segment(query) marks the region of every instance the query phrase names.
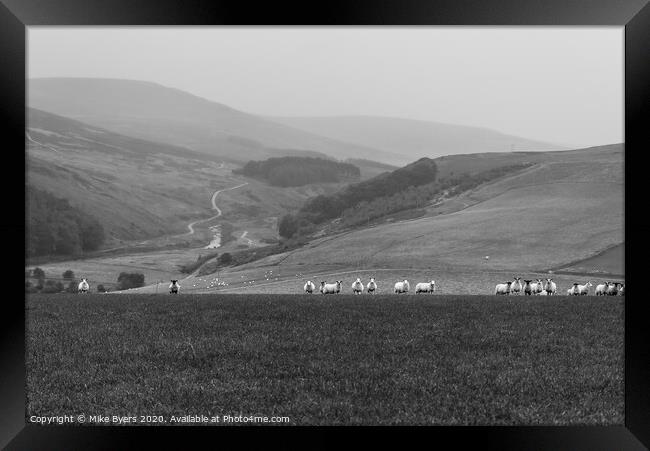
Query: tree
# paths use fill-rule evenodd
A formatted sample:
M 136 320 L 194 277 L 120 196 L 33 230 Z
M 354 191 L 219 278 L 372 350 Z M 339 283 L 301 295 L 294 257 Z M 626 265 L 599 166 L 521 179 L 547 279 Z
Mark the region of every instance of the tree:
M 45 273 L 41 268 L 37 267 L 32 272 L 32 276 L 36 279 L 42 282 L 42 281 L 45 277 Z
M 71 269 L 67 270 L 62 274 L 63 279 L 66 280 L 73 280 L 74 278 L 74 273 Z
M 98 292 L 102 292 L 102 293 L 107 291 L 104 286 L 103 284 L 99 284 L 98 286 L 97 284 L 97 290 Z
M 298 229 L 299 225 L 297 220 L 294 216 L 290 214 L 285 214 L 281 219 L 278 226 L 278 232 L 281 237 L 288 239 L 294 236 Z
M 231 263 L 233 259 L 231 254 L 226 252 L 226 253 L 221 254 L 218 259 L 220 264 L 225 265 L 227 265 Z
M 121 272 L 118 277 L 117 282 L 118 289 L 122 290 L 144 286 L 144 274 L 138 273 L 131 273 Z

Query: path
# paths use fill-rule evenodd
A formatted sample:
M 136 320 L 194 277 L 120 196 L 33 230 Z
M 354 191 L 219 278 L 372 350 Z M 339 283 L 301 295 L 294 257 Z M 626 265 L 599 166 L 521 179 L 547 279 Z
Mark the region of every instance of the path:
M 221 216 L 222 212 L 220 208 L 216 205 L 216 198 L 221 192 L 233 190 L 244 186 L 248 184 L 248 181 L 241 184 L 233 187 L 215 191 L 212 196 L 211 200 L 212 208 L 217 211 L 217 214 L 209 218 L 194 221 L 188 224 L 188 228 L 189 232 L 177 236 L 189 236 L 195 233 L 194 226 L 199 223 L 206 222 L 213 220 Z

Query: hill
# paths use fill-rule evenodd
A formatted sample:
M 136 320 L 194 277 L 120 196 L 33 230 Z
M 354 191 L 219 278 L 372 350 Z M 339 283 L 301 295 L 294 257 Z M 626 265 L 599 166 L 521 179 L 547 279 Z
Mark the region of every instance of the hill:
M 352 155 L 390 163 L 401 162 L 405 159 L 398 155 L 365 146 L 347 143 L 327 137 L 323 137 L 237 110 L 222 104 L 204 99 L 182 91 L 143 81 L 89 78 L 42 78 L 28 80 L 28 105 L 32 107 L 122 134 L 156 142 L 162 142 L 184 147 L 238 162 L 295 154 L 295 150 L 285 153 L 283 149 L 303 149 L 310 152 L 317 152 L 343 159 Z
M 333 117 L 269 117 L 275 122 L 333 139 L 370 147 L 393 153 L 399 153 L 411 161 L 423 157 L 433 158 L 446 155 L 493 152 L 538 151 L 563 150 L 562 146 L 505 134 L 490 129 L 400 118 L 371 116 L 335 116 Z
M 256 178 L 278 187 L 301 186 L 314 183 L 332 183 L 360 179 L 360 168 L 351 164 L 321 158 L 301 157 L 279 157 L 260 161 L 250 161 L 241 168 L 232 171 L 236 174 Z
M 323 280 L 378 276 L 384 284 L 406 277 L 427 280 L 432 277 L 440 281 L 444 293 L 490 293 L 494 281 L 511 279 L 516 274 L 527 274 L 542 278 L 550 270 L 568 267 L 623 243 L 624 206 L 623 199 L 623 144 L 570 151 L 523 154 L 486 154 L 481 156 L 479 167 L 484 170 L 509 164 L 530 163 L 529 167 L 428 205 L 423 216 L 412 220 L 402 220 L 364 227 L 313 239 L 305 246 L 220 272 L 221 280 L 234 283 L 237 290 L 245 288 L 247 292 L 299 292 L 306 277 Z M 436 161 L 440 177 L 452 172 L 449 168 L 472 173 L 471 159 L 465 156 L 443 158 L 444 165 Z M 192 279 L 193 290 L 206 289 L 212 276 Z M 572 282 L 578 273 L 556 277 L 562 286 Z M 279 275 L 278 281 L 263 281 L 269 271 Z M 247 280 L 256 282 L 240 287 L 238 280 Z M 623 270 L 607 269 L 614 274 L 623 274 Z
M 240 244 L 277 239 L 277 217 L 289 210 L 299 208 L 307 198 L 336 191 L 342 187 L 342 183 L 316 184 L 292 188 L 276 188 L 254 180 L 245 181 L 232 173 L 233 166 L 215 156 L 183 148 L 129 137 L 77 121 L 29 108 L 26 135 L 28 188 L 43 191 L 68 202 L 72 208 L 94 218 L 102 225 L 106 235 L 105 247 L 136 246 L 143 249 L 164 245 L 204 246 L 212 240 L 213 232 L 208 228 L 217 224 L 208 220 L 216 214 L 210 199 L 219 191 L 220 223 L 224 244 L 233 233 L 236 237 L 247 236 Z

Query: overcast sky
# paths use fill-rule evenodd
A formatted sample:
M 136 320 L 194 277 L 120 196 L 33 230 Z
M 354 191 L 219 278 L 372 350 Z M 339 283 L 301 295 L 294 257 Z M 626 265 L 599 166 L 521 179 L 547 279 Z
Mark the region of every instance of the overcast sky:
M 268 27 L 28 27 L 28 77 L 96 77 L 147 80 L 175 88 L 255 114 L 286 116 L 378 115 L 487 127 L 506 133 L 577 148 L 623 141 L 623 72 L 624 36 L 622 27 L 306 27 L 290 28 Z

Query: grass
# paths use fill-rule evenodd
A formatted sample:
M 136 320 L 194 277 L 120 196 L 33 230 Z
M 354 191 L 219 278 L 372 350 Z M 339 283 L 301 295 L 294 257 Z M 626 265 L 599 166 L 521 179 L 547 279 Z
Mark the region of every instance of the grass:
M 623 424 L 623 300 L 619 298 L 540 298 L 477 296 L 424 296 L 220 295 L 58 295 L 33 295 L 27 298 L 27 415 L 97 414 L 120 415 L 287 415 L 293 424 L 501 424 L 505 425 L 590 424 Z

